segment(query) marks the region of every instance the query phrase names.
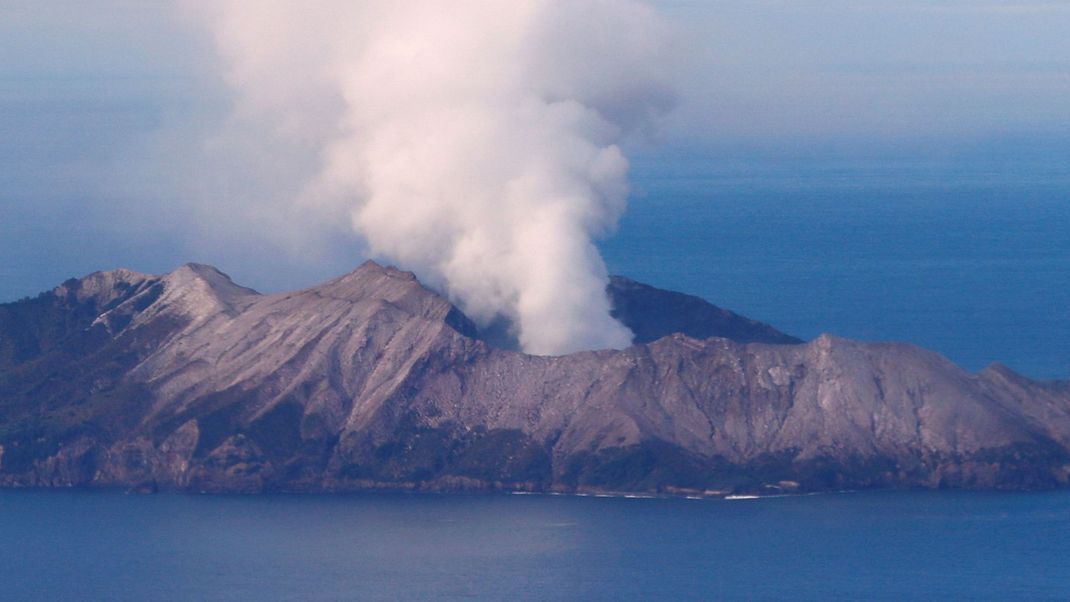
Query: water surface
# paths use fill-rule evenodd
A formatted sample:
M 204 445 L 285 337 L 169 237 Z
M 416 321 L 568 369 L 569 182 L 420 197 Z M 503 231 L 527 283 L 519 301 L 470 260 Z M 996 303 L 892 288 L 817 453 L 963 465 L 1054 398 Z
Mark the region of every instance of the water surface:
M 505 599 L 863 599 L 1065 599 L 1070 596 L 1070 493 L 1011 494 L 904 492 L 840 494 L 738 501 L 487 495 L 194 496 L 190 495 L 143 496 L 81 491 L 2 491 L 0 497 L 0 597 L 6 600 L 53 599 L 168 600 Z
M 1070 165 L 1052 162 L 886 162 L 791 162 L 685 165 L 639 162 L 635 176 L 637 192 L 616 236 L 601 246 L 611 270 L 663 287 L 687 291 L 808 340 L 824 332 L 857 339 L 907 341 L 938 351 L 972 371 L 998 360 L 1033 378 L 1070 378 Z

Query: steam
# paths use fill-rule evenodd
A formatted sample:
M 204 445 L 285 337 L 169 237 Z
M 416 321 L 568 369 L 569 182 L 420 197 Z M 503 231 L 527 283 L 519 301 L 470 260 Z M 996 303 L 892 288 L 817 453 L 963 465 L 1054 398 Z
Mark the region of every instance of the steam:
M 654 10 L 634 0 L 317 0 L 299 3 L 288 0 L 207 0 L 190 5 L 195 15 L 209 25 L 235 96 L 233 122 L 268 129 L 279 145 L 308 150 L 311 165 L 290 203 L 301 212 L 346 215 L 372 252 L 413 271 L 448 294 L 467 314 L 484 326 L 502 318 L 511 322 L 522 348 L 529 353 L 555 355 L 586 349 L 629 346 L 632 334 L 609 315 L 606 268 L 593 241 L 611 233 L 626 206 L 628 163 L 618 145 L 628 136 L 647 127 L 671 102 L 659 73 L 665 33 Z

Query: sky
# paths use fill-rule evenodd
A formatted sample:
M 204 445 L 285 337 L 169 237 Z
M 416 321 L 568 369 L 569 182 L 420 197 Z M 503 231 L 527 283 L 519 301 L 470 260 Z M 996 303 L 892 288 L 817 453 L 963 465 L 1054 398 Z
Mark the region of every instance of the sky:
M 964 160 L 1033 157 L 1061 161 L 1070 155 L 1070 2 L 903 1 L 659 1 L 654 3 L 674 29 L 665 74 L 676 92 L 676 107 L 624 145 L 636 173 L 668 172 L 699 176 L 714 163 L 789 159 L 815 163 L 859 159 Z M 220 265 L 242 282 L 269 291 L 310 284 L 356 265 L 366 251 L 363 243 L 347 231 L 325 230 L 318 251 L 304 253 L 263 234 L 270 217 L 223 211 L 191 214 L 186 196 L 204 166 L 186 160 L 233 108 L 208 31 L 170 3 L 108 0 L 6 1 L 0 5 L 0 300 L 11 300 L 49 288 L 67 277 L 119 266 L 160 273 L 190 259 Z

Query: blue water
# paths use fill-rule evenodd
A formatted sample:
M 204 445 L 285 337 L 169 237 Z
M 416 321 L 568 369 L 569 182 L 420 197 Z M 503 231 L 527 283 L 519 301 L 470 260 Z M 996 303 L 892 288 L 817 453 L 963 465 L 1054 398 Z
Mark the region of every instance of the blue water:
M 868 163 L 800 162 L 703 164 L 695 159 L 675 167 L 662 161 L 636 164 L 636 194 L 616 236 L 601 245 L 610 270 L 664 287 L 690 292 L 809 340 L 823 332 L 859 339 L 908 341 L 936 350 L 972 371 L 998 360 L 1034 378 L 1070 378 L 1070 165 L 1063 163 Z
M 177 495 L 142 496 L 80 491 L 0 491 L 0 598 L 7 600 L 296 600 L 472 598 L 541 600 L 640 599 L 1065 599 L 1070 597 L 1070 493 L 1008 494 L 886 492 L 749 500 L 622 499 L 489 495 L 193 496 Z
M 693 293 L 807 339 L 825 332 L 859 339 L 910 341 L 940 352 L 972 371 L 998 360 L 1033 378 L 1070 378 L 1070 160 L 864 162 L 860 161 L 705 161 L 694 152 L 677 159 L 661 154 L 636 158 L 633 176 L 635 195 L 616 235 L 600 245 L 612 271 L 661 286 Z M 7 301 L 50 288 L 67 277 L 119 266 L 157 273 L 193 259 L 215 263 L 244 284 L 268 291 L 304 287 L 354 268 L 357 250 L 313 268 L 264 261 L 259 249 L 194 256 L 174 239 L 182 233 L 118 220 L 96 223 L 85 214 L 91 202 L 63 204 L 36 202 L 12 206 L 0 197 L 0 300 Z
M 932 599 L 1070 599 L 1070 493 L 1010 494 L 888 492 L 739 501 L 653 500 L 499 496 L 127 496 L 113 493 L 0 491 L 0 600 L 249 600 L 486 598 L 495 599 Z M 758 163 L 673 165 L 636 161 L 636 195 L 616 237 L 601 245 L 611 270 L 667 288 L 683 289 L 807 339 L 824 332 L 868 340 L 906 340 L 937 350 L 971 370 L 999 360 L 1034 378 L 1070 378 L 1070 165 Z M 56 284 L 61 276 L 41 273 L 47 263 L 65 277 L 124 263 L 112 257 L 142 257 L 168 267 L 189 259 L 153 242 L 142 255 L 127 247 L 75 241 L 88 267 L 33 258 L 42 250 L 22 240 L 63 240 L 30 232 L 66 231 L 70 224 L 59 219 L 1 224 L 19 236 L 0 239 L 4 254 L 25 246 L 28 259 L 0 265 L 0 290 L 13 299 L 14 284 L 46 276 L 32 291 Z M 216 261 L 244 282 L 260 286 L 222 258 Z M 324 266 L 325 277 L 353 266 Z

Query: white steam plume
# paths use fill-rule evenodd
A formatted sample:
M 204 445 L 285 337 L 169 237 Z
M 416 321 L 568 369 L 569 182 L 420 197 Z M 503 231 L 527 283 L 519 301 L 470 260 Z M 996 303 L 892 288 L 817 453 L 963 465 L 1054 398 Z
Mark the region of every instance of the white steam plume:
M 469 315 L 484 325 L 501 316 L 511 321 L 524 351 L 551 356 L 583 349 L 625 347 L 632 334 L 609 315 L 606 269 L 592 239 L 610 234 L 626 205 L 628 164 L 617 144 L 667 108 L 671 100 L 660 75 L 664 30 L 655 12 L 639 1 L 623 0 L 219 0 L 192 3 L 191 8 L 210 25 L 236 96 L 235 120 L 268 128 L 283 143 L 313 150 L 315 166 L 294 202 L 309 212 L 345 210 L 373 253 L 389 258 L 443 289 Z

